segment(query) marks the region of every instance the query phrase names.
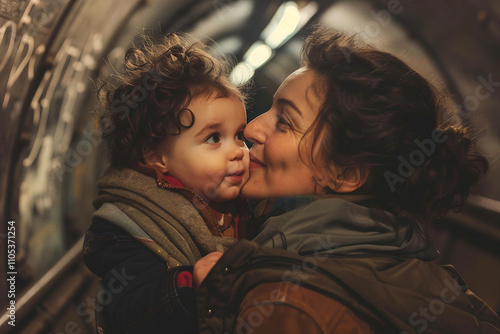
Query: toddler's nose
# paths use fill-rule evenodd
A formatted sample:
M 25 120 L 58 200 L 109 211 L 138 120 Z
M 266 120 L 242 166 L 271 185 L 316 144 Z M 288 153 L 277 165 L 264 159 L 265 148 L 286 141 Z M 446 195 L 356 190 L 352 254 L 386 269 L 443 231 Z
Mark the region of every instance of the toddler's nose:
M 245 145 L 244 141 L 239 141 L 237 140 L 233 142 L 230 153 L 230 157 L 229 160 L 239 160 L 243 158 L 244 156 L 244 150 L 247 149 L 246 144 Z

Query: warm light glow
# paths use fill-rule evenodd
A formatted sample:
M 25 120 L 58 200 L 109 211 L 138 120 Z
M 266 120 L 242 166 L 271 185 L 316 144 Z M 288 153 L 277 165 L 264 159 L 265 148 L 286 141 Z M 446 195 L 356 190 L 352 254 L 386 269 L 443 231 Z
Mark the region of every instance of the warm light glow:
M 271 20 L 269 24 L 263 32 L 262 36 L 266 44 L 272 48 L 276 48 L 291 36 L 295 31 L 300 21 L 300 13 L 295 2 L 286 2 L 280 6 L 276 13 Z
M 271 58 L 272 54 L 272 49 L 267 45 L 259 41 L 253 44 L 246 53 L 243 60 L 255 69 L 259 68 L 261 66 L 265 63 Z
M 233 84 L 238 86 L 244 84 L 253 77 L 255 71 L 254 70 L 250 65 L 244 62 L 241 62 L 236 65 L 233 69 L 230 76 L 230 80 Z
M 308 3 L 299 9 L 296 2 L 290 0 L 280 6 L 273 17 L 260 36 L 262 40 L 257 41 L 248 49 L 243 58 L 243 62 L 239 63 L 233 70 L 230 77 L 231 82 L 238 85 L 243 84 L 252 78 L 256 70 L 267 62 L 273 55 L 273 49 L 277 48 L 287 41 L 304 26 L 317 11 L 318 7 L 317 3 L 312 1 Z

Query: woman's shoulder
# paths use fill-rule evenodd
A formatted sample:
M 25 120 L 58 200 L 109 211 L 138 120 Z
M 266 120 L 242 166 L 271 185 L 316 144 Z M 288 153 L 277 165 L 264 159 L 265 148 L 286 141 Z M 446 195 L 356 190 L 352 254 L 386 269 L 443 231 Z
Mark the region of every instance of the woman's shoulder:
M 281 293 L 306 288 L 305 295 L 294 302 L 303 304 L 304 312 L 312 314 L 319 311 L 304 311 L 320 304 L 315 294 L 306 290 L 311 290 L 331 300 L 324 302 L 344 312 L 344 307 L 368 324 L 373 330 L 384 332 L 396 332 L 404 330 L 410 333 L 427 329 L 452 328 L 455 333 L 473 333 L 497 323 L 498 319 L 492 311 L 481 314 L 477 310 L 483 310 L 485 305 L 477 300 L 460 278 L 457 272 L 452 268 L 417 259 L 408 259 L 392 256 L 367 255 L 349 256 L 309 254 L 301 256 L 285 250 L 260 247 L 253 242 L 243 241 L 231 249 L 220 259 L 200 289 L 198 301 L 201 324 L 205 324 L 207 317 L 211 317 L 221 311 L 215 308 L 254 302 L 249 294 L 259 296 L 258 303 L 263 302 L 267 293 L 268 305 L 270 300 L 284 301 Z M 426 316 L 434 319 L 439 314 L 439 320 L 432 322 Z M 290 295 L 286 299 L 289 303 L 295 297 Z M 273 288 L 269 291 L 265 290 L 265 286 Z M 219 291 L 215 295 L 210 291 Z M 435 312 L 429 315 L 424 312 Z
M 257 286 L 248 293 L 240 304 L 239 313 L 240 320 L 236 326 L 235 332 L 239 333 L 245 330 L 266 333 L 316 333 L 320 334 L 349 333 L 369 334 L 373 333 L 371 327 L 342 302 L 307 287 L 288 282 L 274 282 L 272 283 L 265 283 Z
M 234 329 L 218 327 L 228 325 L 213 320 L 214 315 L 220 314 L 219 306 L 223 309 L 229 305 L 236 310 L 240 309 L 239 320 L 232 326 L 250 326 L 255 319 L 255 312 L 260 312 L 263 316 L 267 307 L 275 309 L 269 317 L 271 321 L 266 321 L 258 325 L 260 333 L 264 326 L 270 326 L 280 332 L 285 332 L 277 326 L 291 325 L 293 321 L 289 323 L 285 320 L 290 318 L 305 319 L 301 324 L 292 325 L 289 332 L 328 333 L 341 333 L 344 329 L 356 328 L 361 333 L 370 333 L 371 326 L 389 331 L 395 328 L 376 317 L 359 296 L 350 294 L 355 290 L 335 274 L 339 270 L 331 265 L 323 265 L 330 261 L 325 258 L 317 259 L 312 256 L 301 256 L 289 251 L 279 249 L 263 248 L 252 242 L 241 241 L 224 254 L 206 279 L 198 292 L 198 308 L 201 332 L 210 329 L 216 332 L 220 332 Z M 332 315 L 338 315 L 338 323 L 332 323 Z M 351 266 L 347 259 L 342 270 L 346 270 Z M 361 284 L 370 285 L 370 276 Z M 290 317 L 290 312 L 295 312 L 297 317 Z M 353 310 L 346 305 L 357 305 Z M 249 322 L 245 324 L 245 316 Z

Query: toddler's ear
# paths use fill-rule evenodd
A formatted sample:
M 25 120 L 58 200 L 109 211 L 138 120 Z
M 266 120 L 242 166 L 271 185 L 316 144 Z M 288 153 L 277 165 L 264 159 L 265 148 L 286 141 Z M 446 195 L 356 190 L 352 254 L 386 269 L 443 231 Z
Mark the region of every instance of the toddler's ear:
M 157 169 L 163 173 L 164 173 L 168 172 L 168 168 L 166 158 L 156 150 L 152 150 L 145 153 L 144 154 L 144 159 L 145 165 Z

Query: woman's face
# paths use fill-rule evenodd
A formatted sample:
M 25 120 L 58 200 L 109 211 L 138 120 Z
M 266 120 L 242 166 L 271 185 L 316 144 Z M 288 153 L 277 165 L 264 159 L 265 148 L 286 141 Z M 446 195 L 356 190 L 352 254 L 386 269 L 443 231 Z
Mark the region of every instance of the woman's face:
M 270 110 L 255 119 L 246 126 L 244 133 L 245 137 L 253 143 L 250 153 L 250 178 L 242 190 L 242 195 L 249 199 L 259 199 L 310 194 L 325 192 L 323 188 L 316 184 L 313 177 L 318 175 L 309 160 L 312 141 L 310 133 L 303 139 L 304 135 L 315 119 L 323 101 L 312 86 L 318 78 L 317 74 L 311 69 L 301 68 L 290 75 L 282 84 L 274 95 L 273 104 Z M 303 138 L 302 145 L 298 146 Z M 302 155 L 298 154 L 300 148 Z

